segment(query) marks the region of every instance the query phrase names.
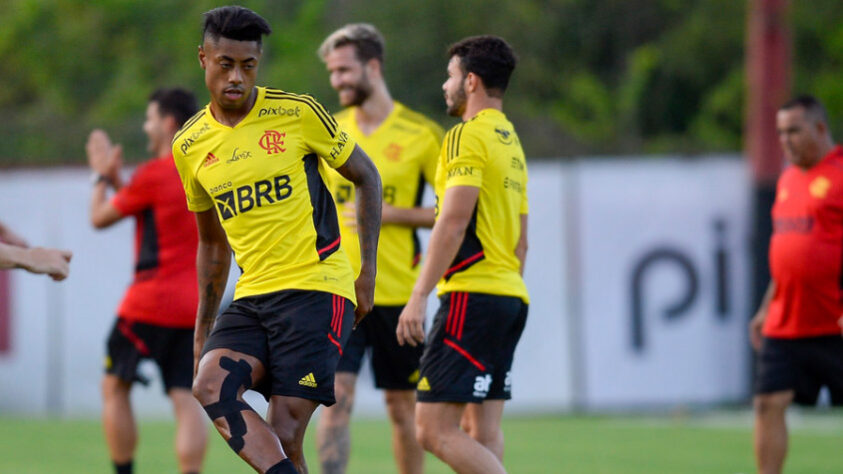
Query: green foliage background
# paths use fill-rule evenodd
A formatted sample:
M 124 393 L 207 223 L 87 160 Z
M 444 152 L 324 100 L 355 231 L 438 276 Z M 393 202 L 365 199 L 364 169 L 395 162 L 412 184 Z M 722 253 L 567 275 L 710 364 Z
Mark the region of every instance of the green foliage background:
M 337 101 L 315 50 L 326 35 L 346 22 L 367 21 L 379 27 L 387 39 L 386 73 L 392 93 L 398 99 L 448 126 L 455 121 L 445 116 L 441 90 L 446 61 L 444 51 L 450 43 L 470 34 L 500 34 L 513 44 L 521 59 L 504 102 L 530 157 L 562 157 L 578 154 L 732 151 L 740 149 L 745 89 L 743 65 L 746 4 L 735 0 L 468 0 L 457 2 L 442 0 L 396 2 L 385 0 L 254 0 L 240 2 L 268 18 L 275 32 L 266 42 L 260 82 L 290 91 L 311 93 L 332 110 L 337 110 Z M 131 162 L 145 158 L 142 116 L 147 96 L 158 86 L 183 85 L 195 90 L 203 103 L 208 100 L 196 58 L 203 12 L 220 4 L 208 1 L 120 0 L 3 0 L 0 18 L 0 165 L 30 165 L 84 162 L 83 143 L 91 127 L 103 127 L 124 144 Z M 843 1 L 791 2 L 795 61 L 794 90 L 812 92 L 828 103 L 836 135 L 843 133 Z

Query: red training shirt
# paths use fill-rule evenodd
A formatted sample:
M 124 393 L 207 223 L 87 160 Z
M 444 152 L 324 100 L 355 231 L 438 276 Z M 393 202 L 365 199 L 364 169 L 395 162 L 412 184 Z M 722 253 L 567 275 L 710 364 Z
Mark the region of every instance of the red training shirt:
M 136 220 L 135 239 L 135 269 L 134 280 L 128 289 L 118 309 L 118 316 L 129 320 L 169 327 L 189 328 L 194 326 L 198 298 L 196 260 L 198 237 L 194 215 L 187 209 L 183 187 L 172 155 L 149 160 L 137 169 L 128 185 L 121 188 L 111 200 L 112 205 L 125 216 L 134 216 Z
M 787 168 L 778 180 L 776 200 L 772 210 L 773 228 L 769 254 L 771 275 L 777 287 L 762 331 L 766 337 L 785 338 L 798 338 L 827 335 L 840 335 L 840 330 L 837 321 L 843 314 L 843 209 L 843 147 L 838 145 L 814 167 L 806 171 L 794 166 Z

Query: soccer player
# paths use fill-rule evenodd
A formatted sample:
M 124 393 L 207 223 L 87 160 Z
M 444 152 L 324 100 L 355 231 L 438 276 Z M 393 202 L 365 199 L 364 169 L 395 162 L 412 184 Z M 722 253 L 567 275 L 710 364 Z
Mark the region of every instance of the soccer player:
M 184 194 L 170 149 L 174 135 L 197 110 L 196 100 L 191 92 L 179 88 L 158 90 L 150 96 L 143 127 L 148 139 L 148 151 L 155 157 L 138 167 L 127 185 L 121 179 L 122 148 L 113 145 L 104 130 L 93 130 L 85 147 L 93 173 L 93 189 L 90 206 L 91 223 L 96 229 L 104 229 L 131 215 L 135 220 L 135 278 L 127 290 L 117 311 L 117 318 L 108 339 L 104 378 L 102 384 L 104 432 L 116 473 L 131 473 L 138 436 L 130 401 L 130 392 L 134 382 L 148 383 L 137 371 L 141 359 L 153 359 L 159 367 L 165 392 L 173 405 L 177 427 L 175 445 L 180 473 L 197 473 L 201 470 L 207 439 L 207 429 L 201 407 L 192 396 L 193 355 L 193 333 L 198 297 L 196 278 L 195 254 L 198 240 L 195 222 L 184 201 Z M 109 200 L 107 187 L 113 187 L 116 192 Z
M 54 281 L 60 281 L 66 278 L 69 272 L 69 265 L 72 255 L 71 251 L 38 247 L 30 248 L 25 240 L 19 236 L 6 226 L 0 223 L 0 269 L 21 268 L 31 273 L 49 275 Z
M 332 33 L 321 45 L 319 52 L 330 75 L 331 86 L 338 92 L 341 105 L 347 108 L 335 116 L 339 125 L 349 132 L 369 155 L 379 170 L 383 186 L 382 225 L 378 249 L 378 267 L 373 310 L 352 334 L 339 362 L 335 379 L 336 404 L 321 411 L 317 434 L 322 473 L 341 473 L 346 471 L 350 447 L 349 422 L 355 394 L 355 385 L 365 351 L 370 352 L 376 387 L 385 390 L 385 401 L 393 433 L 393 450 L 401 473 L 422 473 L 423 451 L 415 439 L 414 418 L 415 392 L 422 346 L 399 346 L 395 337 L 399 313 L 408 299 L 419 270 L 420 248 L 416 228 L 433 226 L 434 209 L 420 207 L 425 182 L 433 184 L 438 154 L 444 131 L 435 123 L 392 99 L 383 76 L 384 42 L 382 35 L 370 24 L 349 24 Z M 361 267 L 354 214 L 354 195 L 351 183 L 334 170 L 326 174 L 340 214 L 340 230 L 355 272 Z
M 194 349 L 199 368 L 192 389 L 219 431 L 234 451 L 259 472 L 279 473 L 308 472 L 301 447 L 307 423 L 318 404 L 333 405 L 335 368 L 353 326 L 372 308 L 382 191 L 376 167 L 325 109 L 311 97 L 254 85 L 262 51 L 262 37 L 271 31 L 265 19 L 244 7 L 226 6 L 206 12 L 199 55 L 211 101 L 174 137 L 173 148 L 190 209 L 196 213 L 200 242 L 197 259 L 200 294 Z M 341 241 L 334 202 L 321 174 L 326 166 L 335 168 L 355 185 L 362 267 L 356 281 Z M 237 284 L 233 304 L 214 322 L 228 272 L 230 247 L 243 272 Z M 242 392 L 254 387 L 269 399 L 268 424 L 242 400 Z
M 843 213 L 843 147 L 835 145 L 829 130 L 827 113 L 821 103 L 812 96 L 800 96 L 784 104 L 777 113 L 776 120 L 780 144 L 791 166 L 780 175 L 772 213 L 773 231 L 769 252 L 771 281 L 759 309 L 749 325 L 751 343 L 758 354 L 758 367 L 755 388 L 755 453 L 759 474 L 781 473 L 787 450 L 786 408 L 793 402 L 811 405 L 816 403 L 820 388 L 827 385 L 833 405 L 843 405 L 843 340 L 838 323 L 843 315 L 841 282 L 843 278 Z
M 503 437 L 500 425 L 504 401 L 511 398 L 511 369 L 513 354 L 527 318 L 528 294 L 521 275 L 527 248 L 527 172 L 524 154 L 515 130 L 502 111 L 503 96 L 516 63 L 514 52 L 505 41 L 492 35 L 466 38 L 449 48 L 448 78 L 443 85 L 448 113 L 464 120 L 446 134 L 436 174 L 437 218 L 431 236 L 428 253 L 408 303 L 402 311 L 396 334 L 400 344 L 420 345 L 425 337 L 423 326 L 427 296 L 438 280 L 441 301 L 421 362 L 416 419 L 417 436 L 422 446 L 460 473 L 502 473 Z

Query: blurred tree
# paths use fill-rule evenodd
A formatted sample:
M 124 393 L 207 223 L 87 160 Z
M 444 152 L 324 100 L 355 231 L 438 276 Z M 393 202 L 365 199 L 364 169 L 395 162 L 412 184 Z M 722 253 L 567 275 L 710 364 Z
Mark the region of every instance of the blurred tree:
M 535 157 L 561 157 L 579 154 L 732 151 L 741 149 L 744 92 L 743 55 L 746 4 L 733 0 L 501 0 L 492 3 L 480 0 L 395 2 L 391 0 L 245 0 L 242 4 L 266 16 L 275 31 L 266 42 L 260 82 L 292 91 L 312 93 L 334 111 L 338 105 L 316 50 L 327 33 L 347 22 L 365 21 L 375 24 L 387 38 L 386 73 L 394 97 L 449 126 L 456 120 L 445 116 L 441 87 L 445 75 L 447 45 L 467 35 L 490 33 L 505 37 L 521 56 L 504 105 L 519 130 L 528 155 Z M 159 86 L 183 85 L 195 90 L 203 103 L 207 98 L 196 57 L 203 12 L 219 5 L 208 0 L 189 0 L 177 4 L 162 0 L 85 2 L 80 0 L 5 0 L 0 25 L 0 166 L 83 162 L 82 143 L 91 127 L 105 127 L 127 147 L 127 155 L 136 160 L 144 158 L 144 137 L 140 130 L 144 105 L 149 94 Z M 793 2 L 792 17 L 795 42 L 795 89 L 816 94 L 828 104 L 837 136 L 842 137 L 843 93 L 840 78 L 843 59 L 843 1 Z

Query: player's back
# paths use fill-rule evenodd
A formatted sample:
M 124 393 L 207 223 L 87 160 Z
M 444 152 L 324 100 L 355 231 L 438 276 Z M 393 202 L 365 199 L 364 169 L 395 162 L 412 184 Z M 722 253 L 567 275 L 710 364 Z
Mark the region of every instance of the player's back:
M 174 327 L 192 327 L 198 300 L 195 261 L 198 237 L 194 216 L 188 211 L 184 198 L 184 192 L 171 155 L 147 161 L 137 168 L 128 184 L 116 193 L 111 203 L 123 214 L 134 216 L 136 221 L 135 238 L 135 275 L 117 313 L 125 318 L 155 324 Z
M 520 297 L 527 302 L 528 296 L 520 271 L 520 262 L 514 252 L 521 236 L 520 215 L 528 213 L 527 192 L 527 169 L 523 150 L 514 128 L 503 113 L 494 109 L 484 109 L 471 119 L 454 127 L 446 134 L 437 171 L 436 188 L 439 207 L 447 188 L 454 186 L 471 186 L 479 188 L 477 204 L 458 253 L 439 285 L 439 292 L 465 291 Z

